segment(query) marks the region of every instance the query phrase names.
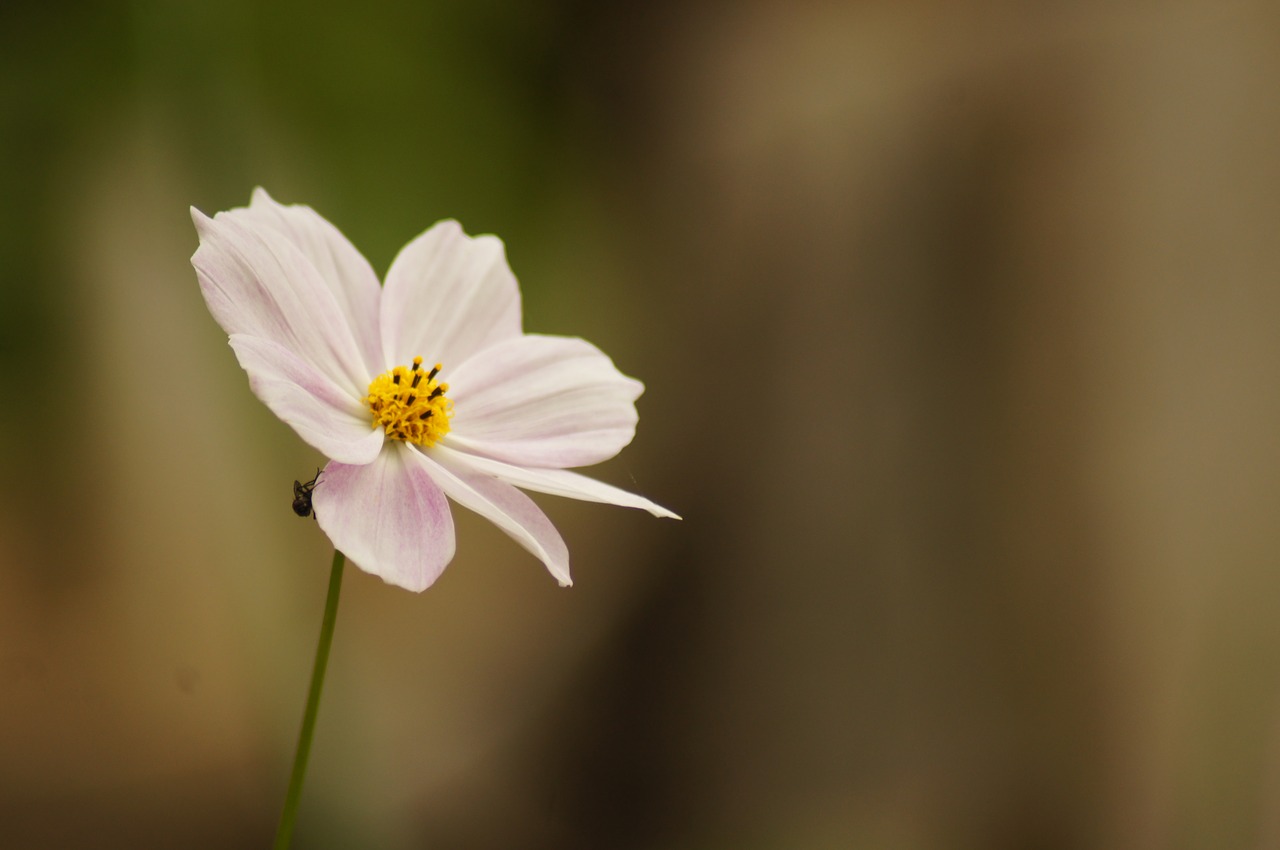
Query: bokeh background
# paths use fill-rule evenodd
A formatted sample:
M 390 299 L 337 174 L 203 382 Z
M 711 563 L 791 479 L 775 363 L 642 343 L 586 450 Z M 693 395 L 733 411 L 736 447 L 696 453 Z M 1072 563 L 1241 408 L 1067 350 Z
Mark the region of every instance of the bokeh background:
M 523 288 L 527 329 L 587 336 L 647 385 L 636 442 L 592 474 L 673 507 L 683 524 L 593 504 L 540 499 L 569 541 L 577 586 L 562 591 L 531 556 L 478 518 L 460 516 L 458 556 L 438 584 L 419 597 L 349 569 L 295 847 L 668 850 L 882 848 L 1280 848 L 1280 7 L 1273 2 L 1018 3 L 993 0 L 384 3 L 100 0 L 71 4 L 13 0 L 0 7 L 0 441 L 0 848 L 265 848 L 283 797 L 324 597 L 330 549 L 318 528 L 290 513 L 290 486 L 323 461 L 259 404 L 197 293 L 189 205 L 211 212 L 246 203 L 254 185 L 321 211 L 383 272 L 400 246 L 442 216 L 502 237 Z

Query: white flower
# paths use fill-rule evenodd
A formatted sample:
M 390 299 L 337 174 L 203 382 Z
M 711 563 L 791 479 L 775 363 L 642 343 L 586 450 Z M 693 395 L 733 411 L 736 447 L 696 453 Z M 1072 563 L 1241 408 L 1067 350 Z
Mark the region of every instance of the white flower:
M 520 294 L 499 239 L 491 236 L 468 237 L 454 220 L 440 222 L 402 248 L 381 287 L 369 263 L 334 226 L 306 206 L 282 206 L 258 188 L 249 205 L 210 217 L 191 209 L 201 244 L 192 259 L 204 298 L 247 374 L 254 394 L 308 443 L 329 458 L 312 497 L 319 525 L 336 547 L 363 569 L 409 590 L 421 591 L 433 583 L 455 554 L 454 527 L 446 496 L 492 521 L 541 560 L 563 586 L 571 583 L 566 545 L 547 517 L 519 488 L 642 509 L 658 516 L 676 516 L 646 499 L 569 471 L 611 458 L 632 440 L 637 419 L 634 403 L 644 385 L 621 374 L 606 355 L 582 339 L 522 333 Z

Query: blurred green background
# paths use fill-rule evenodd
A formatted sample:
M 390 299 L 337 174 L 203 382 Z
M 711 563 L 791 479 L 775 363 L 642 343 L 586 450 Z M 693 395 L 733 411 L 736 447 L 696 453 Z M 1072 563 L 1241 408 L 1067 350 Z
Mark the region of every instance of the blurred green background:
M 593 504 L 540 499 L 569 542 L 577 586 L 562 591 L 534 559 L 486 523 L 458 511 L 458 556 L 438 584 L 419 597 L 350 569 L 295 844 L 298 848 L 706 848 L 1280 848 L 1280 155 L 1280 6 L 1262 2 L 1079 3 L 907 2 L 386 3 L 50 3 L 16 0 L 0 8 L 0 382 L 0 687 L 0 848 L 258 848 L 269 842 L 284 792 L 325 590 L 329 548 L 316 526 L 291 515 L 291 483 L 323 462 L 256 400 L 196 289 L 190 204 L 210 213 L 246 203 L 254 185 L 319 210 L 383 272 L 400 246 L 442 216 L 502 237 L 524 292 L 526 329 L 586 336 L 647 385 L 636 443 L 593 474 L 682 512 L 683 524 Z

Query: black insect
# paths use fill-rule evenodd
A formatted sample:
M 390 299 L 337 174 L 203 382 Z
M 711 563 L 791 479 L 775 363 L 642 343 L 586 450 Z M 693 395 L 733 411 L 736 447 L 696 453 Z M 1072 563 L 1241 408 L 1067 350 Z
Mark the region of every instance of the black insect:
M 295 480 L 293 486 L 294 499 L 292 505 L 293 511 L 300 517 L 314 516 L 314 510 L 312 504 L 312 494 L 320 479 L 321 472 L 318 468 L 315 478 L 305 483 Z

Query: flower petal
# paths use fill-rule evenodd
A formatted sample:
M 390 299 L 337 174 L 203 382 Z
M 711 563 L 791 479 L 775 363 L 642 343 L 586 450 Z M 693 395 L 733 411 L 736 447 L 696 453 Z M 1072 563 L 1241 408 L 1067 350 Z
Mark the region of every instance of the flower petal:
M 548 518 L 529 497 L 504 482 L 475 471 L 464 464 L 455 461 L 456 453 L 437 453 L 438 446 L 417 454 L 430 469 L 436 481 L 454 501 L 490 520 L 543 562 L 561 586 L 571 586 L 567 546 Z
M 384 369 L 409 363 L 414 356 L 421 356 L 429 363 L 441 362 L 452 369 L 476 352 L 500 340 L 521 334 L 519 286 L 507 263 L 502 242 L 495 236 L 468 237 L 454 220 L 441 221 L 405 246 L 393 262 L 387 274 L 381 305 Z
M 251 389 L 278 417 L 295 430 L 302 439 L 329 458 L 348 464 L 368 464 L 376 458 L 383 444 L 384 430 L 372 427 L 370 415 L 361 403 L 317 369 L 280 344 L 266 339 L 233 333 L 229 341 L 241 365 L 248 374 Z
M 251 203 L 244 217 L 262 226 L 274 228 L 287 238 L 307 257 L 336 297 L 345 314 L 350 320 L 369 375 L 383 371 L 379 317 L 381 287 L 377 276 L 367 260 L 338 229 L 307 205 L 280 205 L 262 187 L 253 190 Z
M 192 257 L 203 295 L 215 319 L 228 334 L 242 334 L 267 339 L 285 346 L 357 398 L 366 391 L 371 376 L 354 333 L 352 319 L 310 259 L 281 231 L 261 225 L 261 217 L 242 208 L 219 213 L 212 220 L 193 208 L 191 213 L 200 237 L 200 246 Z
M 446 444 L 473 453 L 522 466 L 563 468 L 593 465 L 614 456 L 634 438 L 637 415 L 633 401 L 643 392 L 643 384 L 620 373 L 609 358 L 592 344 L 578 338 L 526 335 L 491 346 L 445 375 L 454 409 Z
M 642 509 L 657 517 L 681 519 L 679 515 L 643 497 L 568 470 L 560 469 L 523 468 L 487 458 L 472 455 L 450 449 L 441 443 L 431 448 L 433 456 L 457 466 L 467 467 L 478 473 L 490 475 L 518 487 L 557 496 Z
M 390 442 L 372 463 L 358 467 L 330 461 L 323 471 L 312 496 L 317 521 L 334 545 L 363 570 L 383 578 L 386 582 L 418 593 L 433 584 L 453 557 L 455 546 L 454 525 L 446 497 L 427 469 L 404 443 Z

